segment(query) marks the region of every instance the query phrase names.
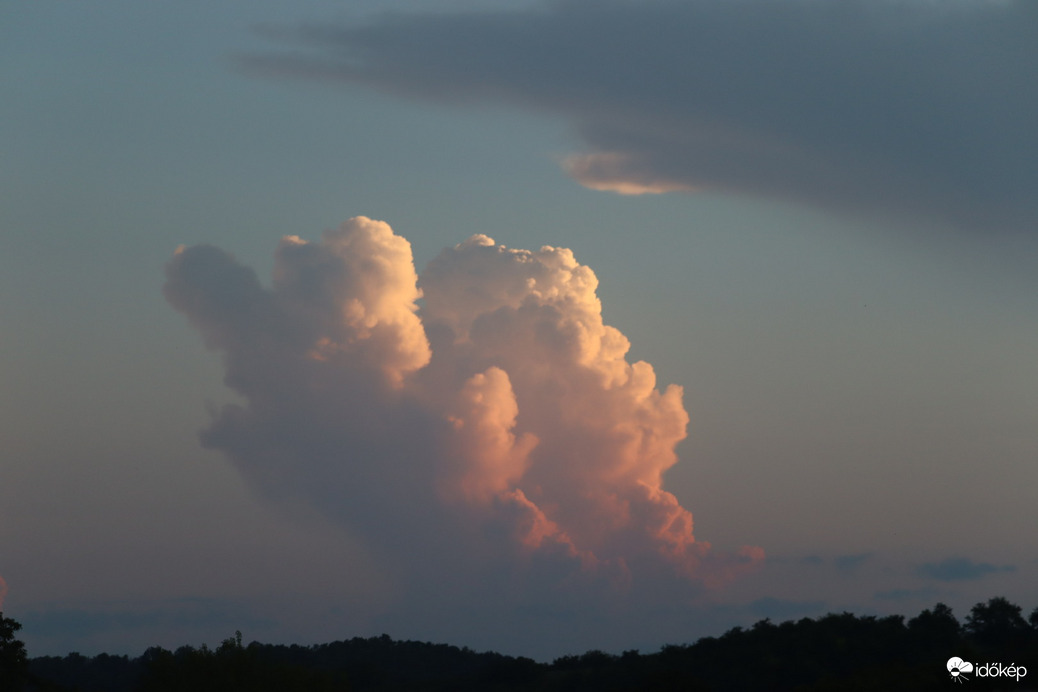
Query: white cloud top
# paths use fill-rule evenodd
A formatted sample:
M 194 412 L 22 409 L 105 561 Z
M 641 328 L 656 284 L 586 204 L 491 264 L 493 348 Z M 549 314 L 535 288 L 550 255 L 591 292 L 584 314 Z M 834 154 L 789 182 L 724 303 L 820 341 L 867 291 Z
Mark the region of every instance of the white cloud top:
M 651 364 L 625 360 L 630 343 L 618 330 L 603 323 L 596 276 L 567 249 L 513 250 L 479 234 L 437 256 L 418 279 L 408 242 L 383 223 L 358 216 L 313 244 L 288 236 L 278 248 L 271 288 L 262 287 L 252 272 L 218 249 L 202 245 L 178 250 L 167 266 L 166 298 L 200 330 L 207 343 L 223 353 L 228 385 L 244 397 L 244 405 L 226 405 L 202 434 L 204 445 L 222 451 L 265 496 L 301 498 L 358 529 L 383 559 L 402 568 L 420 561 L 429 574 L 485 580 L 488 570 L 531 570 L 524 579 L 531 584 L 595 583 L 622 590 L 662 578 L 670 584 L 716 585 L 760 561 L 760 549 L 747 548 L 739 556 L 721 555 L 694 537 L 692 514 L 662 487 L 664 471 L 677 462 L 674 447 L 685 437 L 688 420 L 678 385 L 659 391 Z

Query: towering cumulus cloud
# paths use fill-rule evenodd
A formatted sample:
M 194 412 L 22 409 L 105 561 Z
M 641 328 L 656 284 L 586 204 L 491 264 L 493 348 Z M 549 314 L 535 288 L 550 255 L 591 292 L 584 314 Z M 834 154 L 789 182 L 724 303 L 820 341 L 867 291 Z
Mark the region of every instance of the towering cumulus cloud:
M 515 590 L 590 586 L 625 593 L 651 580 L 710 587 L 751 566 L 762 557 L 758 548 L 726 557 L 694 538 L 692 515 L 662 485 L 662 473 L 676 462 L 675 445 L 686 436 L 687 415 L 678 385 L 659 390 L 650 364 L 627 362 L 628 339 L 602 321 L 596 276 L 567 249 L 513 250 L 479 234 L 438 255 L 418 280 L 408 242 L 383 223 L 358 216 L 314 243 L 287 236 L 278 247 L 270 289 L 228 254 L 209 245 L 180 249 L 167 266 L 166 296 L 223 355 L 227 382 L 245 401 L 223 407 L 202 435 L 203 444 L 224 453 L 259 492 L 272 497 L 304 499 L 357 529 L 394 574 L 421 563 L 424 588 L 450 590 L 458 572 L 510 583 Z

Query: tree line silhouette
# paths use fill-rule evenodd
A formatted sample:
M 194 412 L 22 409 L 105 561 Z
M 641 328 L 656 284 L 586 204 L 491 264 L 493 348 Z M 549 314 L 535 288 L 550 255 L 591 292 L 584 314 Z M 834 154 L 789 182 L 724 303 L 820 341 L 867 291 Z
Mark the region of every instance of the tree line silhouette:
M 999 596 L 974 606 L 962 624 L 942 602 L 906 621 L 904 616 L 858 616 L 847 612 L 775 624 L 766 618 L 748 628 L 734 627 L 719 637 L 707 637 L 690 644 L 668 645 L 648 655 L 633 650 L 617 655 L 596 651 L 557 658 L 551 663 L 440 644 L 393 640 L 387 635 L 310 646 L 243 643 L 240 631 L 215 648 L 183 646 L 174 651 L 152 646 L 137 658 L 101 654 L 91 658 L 76 654 L 30 658 L 16 636 L 22 625 L 0 613 L 0 692 L 224 692 L 230 690 L 296 692 L 403 690 L 597 690 L 725 691 L 760 690 L 819 692 L 834 690 L 940 690 L 956 682 L 969 682 L 969 689 L 1038 689 L 1038 607 L 1025 620 L 1022 608 Z M 974 671 L 956 680 L 945 666 L 950 657 L 1026 667 L 1024 679 L 982 677 Z

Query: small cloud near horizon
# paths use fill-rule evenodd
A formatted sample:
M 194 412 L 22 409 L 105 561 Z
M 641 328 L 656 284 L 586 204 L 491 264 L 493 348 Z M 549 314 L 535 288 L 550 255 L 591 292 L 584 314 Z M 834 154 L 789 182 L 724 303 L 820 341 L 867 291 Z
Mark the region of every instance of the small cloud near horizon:
M 898 588 L 880 591 L 878 591 L 874 594 L 874 598 L 881 600 L 900 601 L 905 601 L 927 599 L 932 599 L 938 594 L 937 590 L 931 587 L 925 587 L 914 589 Z
M 873 557 L 873 553 L 869 552 L 864 553 L 836 556 L 834 559 L 834 564 L 840 571 L 852 571 L 867 562 Z
M 961 557 L 952 557 L 936 563 L 927 563 L 920 566 L 917 571 L 919 575 L 940 581 L 960 581 L 977 580 L 994 573 L 1014 572 L 1018 568 L 1014 565 L 996 565 L 985 562 L 976 562 L 970 559 Z

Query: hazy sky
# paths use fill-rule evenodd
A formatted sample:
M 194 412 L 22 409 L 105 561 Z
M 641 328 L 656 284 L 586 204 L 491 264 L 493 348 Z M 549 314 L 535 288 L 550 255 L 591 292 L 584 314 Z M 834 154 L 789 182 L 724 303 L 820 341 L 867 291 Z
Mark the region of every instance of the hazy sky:
M 6 3 L 0 7 L 0 591 L 4 613 L 21 621 L 30 655 L 142 651 L 150 645 L 215 644 L 239 628 L 247 640 L 310 643 L 383 633 L 545 658 L 594 648 L 651 650 L 745 624 L 840 611 L 912 614 L 943 600 L 962 618 L 974 603 L 1001 594 L 1029 610 L 1038 605 L 1038 195 L 1038 7 L 1026 1 L 820 0 L 469 2 L 150 3 Z

